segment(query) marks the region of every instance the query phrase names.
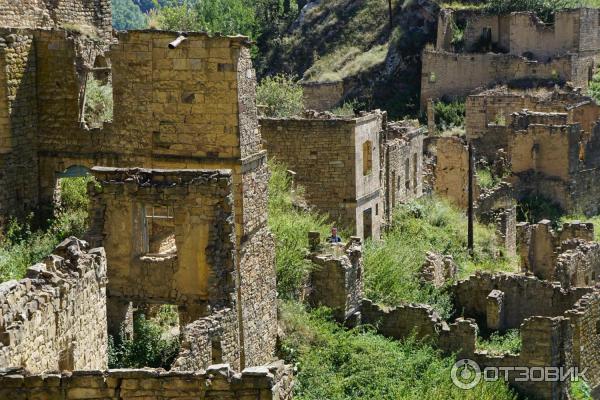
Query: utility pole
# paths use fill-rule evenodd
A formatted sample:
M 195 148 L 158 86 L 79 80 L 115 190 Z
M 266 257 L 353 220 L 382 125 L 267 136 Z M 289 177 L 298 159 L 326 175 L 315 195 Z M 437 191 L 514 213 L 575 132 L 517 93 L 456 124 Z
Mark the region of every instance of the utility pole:
M 468 251 L 470 256 L 473 256 L 474 252 L 474 208 L 473 204 L 474 190 L 474 162 L 473 147 L 470 141 L 468 144 L 468 208 Z
M 388 0 L 389 10 L 389 16 L 390 34 L 390 38 L 393 31 L 393 15 L 392 0 Z

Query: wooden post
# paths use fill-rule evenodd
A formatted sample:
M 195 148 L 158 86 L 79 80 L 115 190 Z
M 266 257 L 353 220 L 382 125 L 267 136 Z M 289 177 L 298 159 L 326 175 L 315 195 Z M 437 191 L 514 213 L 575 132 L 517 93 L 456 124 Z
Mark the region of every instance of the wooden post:
M 469 255 L 473 256 L 474 252 L 474 208 L 473 204 L 474 190 L 474 174 L 473 147 L 470 141 L 468 147 L 468 190 L 468 249 Z

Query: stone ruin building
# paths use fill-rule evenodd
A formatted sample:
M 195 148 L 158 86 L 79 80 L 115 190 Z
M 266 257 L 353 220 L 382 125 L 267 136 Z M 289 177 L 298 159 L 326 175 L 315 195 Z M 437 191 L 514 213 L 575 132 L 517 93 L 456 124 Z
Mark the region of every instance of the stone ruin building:
M 463 97 L 478 89 L 504 82 L 517 84 L 533 80 L 548 80 L 556 82 L 571 82 L 574 86 L 586 88 L 595 70 L 600 52 L 600 31 L 599 10 L 590 8 L 557 11 L 553 24 L 543 23 L 535 14 L 527 12 L 516 12 L 504 15 L 489 15 L 479 10 L 441 10 L 439 17 L 436 44 L 425 49 L 422 55 L 421 105 L 423 109 L 429 100 Z
M 272 158 L 284 162 L 295 174 L 295 182 L 303 186 L 305 199 L 319 211 L 326 213 L 343 228 L 363 239 L 372 237 L 379 238 L 383 227 L 391 222 L 393 207 L 398 204 L 409 201 L 422 196 L 422 150 L 425 130 L 409 123 L 388 123 L 386 113 L 376 111 L 355 117 L 336 117 L 331 114 L 308 111 L 303 117 L 281 118 L 260 118 L 260 125 L 265 147 Z
M 27 397 L 36 378 L 46 394 L 61 399 L 79 394 L 107 398 L 169 392 L 173 398 L 181 395 L 240 398 L 246 396 L 289 398 L 290 369 L 274 359 L 277 317 L 273 238 L 266 225 L 268 169 L 259 131 L 255 99 L 256 76 L 250 59 L 249 42 L 245 37 L 211 37 L 203 33 L 180 34 L 160 31 L 112 32 L 109 0 L 71 1 L 0 2 L 0 181 L 5 189 L 0 196 L 0 214 L 5 218 L 52 204 L 59 178 L 93 173 L 98 184 L 88 187 L 91 198 L 90 228 L 85 241 L 73 238 L 60 245 L 52 256 L 28 270 L 26 279 L 0 284 L 0 303 L 4 311 L 0 323 L 0 367 L 24 368 L 29 373 L 83 370 L 70 376 L 52 374 L 25 379 L 12 369 L 0 377 L 0 398 L 13 398 L 14 392 Z M 113 334 L 131 322 L 132 308 L 155 304 L 175 305 L 179 310 L 183 344 L 173 370 L 202 371 L 177 374 L 154 371 L 101 372 L 106 369 L 107 332 Z M 113 83 L 114 119 L 96 128 L 86 127 L 83 113 L 89 74 Z
M 600 385 L 600 340 L 598 335 L 600 324 L 600 291 L 592 287 L 562 287 L 560 283 L 521 274 L 495 274 L 479 272 L 465 280 L 460 280 L 448 287 L 453 303 L 453 317 L 445 321 L 431 306 L 424 304 L 405 304 L 391 308 L 380 307 L 364 296 L 362 290 L 362 257 L 360 240 L 357 238 L 341 249 L 333 245 L 318 246 L 318 233 L 309 233 L 309 241 L 312 252 L 308 257 L 316 263 L 311 277 L 314 282 L 309 297 L 311 304 L 329 306 L 337 320 L 351 326 L 361 323 L 373 325 L 381 335 L 400 341 L 409 337 L 427 340 L 445 353 L 475 360 L 482 369 L 486 367 L 535 367 L 544 366 L 587 369 L 586 376 L 592 389 Z M 569 382 L 517 381 L 517 371 L 509 372 L 509 383 L 523 394 L 543 399 L 568 398 Z M 477 347 L 477 337 L 487 337 L 495 332 L 503 333 L 511 329 L 519 329 L 522 345 L 518 353 L 493 354 Z M 451 258 L 429 253 L 423 271 L 432 283 L 443 285 L 455 280 L 456 266 Z M 584 224 L 572 224 L 563 228 L 563 238 L 578 235 L 589 239 L 590 227 Z M 562 262 L 575 270 L 582 261 L 565 256 Z M 527 248 L 522 245 L 520 251 Z

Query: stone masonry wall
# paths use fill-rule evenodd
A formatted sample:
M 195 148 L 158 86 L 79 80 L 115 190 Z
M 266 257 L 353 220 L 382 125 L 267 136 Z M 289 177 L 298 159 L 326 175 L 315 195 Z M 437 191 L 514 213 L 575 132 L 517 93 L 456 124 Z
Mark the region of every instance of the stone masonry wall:
M 209 367 L 206 371 L 194 372 L 179 372 L 148 369 L 139 369 L 100 371 L 76 371 L 71 374 L 55 374 L 27 376 L 18 371 L 0 374 L 0 400 L 28 399 L 37 396 L 59 400 L 79 399 L 84 400 L 100 399 L 113 400 L 130 400 L 144 398 L 152 399 L 159 398 L 164 400 L 195 399 L 219 399 L 242 400 L 250 399 L 279 400 L 290 400 L 292 396 L 293 380 L 291 367 L 279 362 L 271 365 L 246 369 L 240 373 L 235 373 L 226 363 Z
M 553 280 L 561 282 L 562 286 L 566 288 L 573 287 L 581 287 L 594 286 L 600 275 L 600 243 L 596 242 L 577 241 L 577 243 L 572 243 L 575 248 L 567 250 L 562 253 L 557 257 Z
M 334 245 L 329 248 L 325 248 L 323 252 L 313 253 L 307 258 L 315 265 L 310 274 L 311 287 L 308 301 L 314 307 L 325 306 L 333 310 L 334 316 L 338 321 L 343 322 L 359 310 L 363 292 L 363 280 L 362 249 L 360 241 L 350 241 L 347 247 L 341 248 Z
M 18 28 L 55 28 L 60 27 L 81 29 L 83 31 L 94 30 L 90 32 L 106 39 L 112 35 L 111 0 L 66 0 L 58 1 L 36 0 L 0 0 L 0 26 Z
M 328 119 L 324 117 L 279 119 L 265 118 L 260 120 L 265 147 L 272 158 L 285 163 L 289 169 L 296 172 L 296 182 L 305 188 L 305 196 L 308 203 L 315 206 L 317 210 L 327 213 L 343 227 L 362 237 L 363 233 L 362 210 L 371 209 L 373 232 L 373 236 L 378 235 L 383 206 L 380 199 L 380 189 L 379 136 L 382 126 L 382 117 L 378 112 L 357 118 L 336 118 Z M 363 175 L 363 146 L 370 141 L 371 169 L 367 175 Z M 327 185 L 323 184 L 323 176 L 327 177 Z
M 164 170 L 118 169 L 103 167 L 94 167 L 93 172 L 101 187 L 90 186 L 90 195 L 92 200 L 89 238 L 94 245 L 104 245 L 108 258 L 108 298 L 120 298 L 128 301 L 151 302 L 197 307 L 208 301 L 213 305 L 226 305 L 235 304 L 234 270 L 235 266 L 235 238 L 231 189 L 231 175 L 230 171 L 196 170 Z M 173 222 L 176 248 L 175 252 L 163 255 L 151 253 L 147 246 L 149 232 L 147 228 L 150 207 L 168 209 Z
M 438 99 L 444 96 L 457 97 L 466 96 L 476 89 L 496 84 L 525 78 L 538 79 L 556 79 L 573 82 L 574 85 L 587 88 L 588 82 L 588 69 L 594 67 L 594 60 L 592 56 L 580 55 L 573 54 L 555 58 L 548 62 L 531 61 L 520 57 L 502 54 L 457 54 L 425 49 L 423 53 L 423 63 L 421 87 L 421 107 L 425 106 L 428 99 Z
M 339 105 L 344 95 L 344 81 L 339 81 L 337 82 L 310 82 L 302 83 L 304 107 L 309 110 L 322 111 L 329 111 Z
M 492 290 L 499 290 L 504 292 L 504 329 L 518 328 L 525 319 L 532 316 L 554 316 L 562 314 L 569 309 L 583 296 L 594 290 L 590 288 L 575 288 L 568 290 L 563 289 L 560 284 L 540 280 L 534 277 L 519 275 L 495 275 L 488 273 L 479 272 L 465 280 L 460 281 L 453 286 L 451 291 L 453 295 L 454 307 L 460 314 L 477 320 L 479 325 L 483 327 L 487 327 L 487 297 Z
M 102 369 L 107 367 L 106 283 L 106 257 L 103 248 L 89 250 L 87 243 L 70 238 L 62 242 L 44 261 L 29 268 L 25 279 L 18 281 L 10 281 L 0 284 L 0 308 L 2 312 L 0 319 L 0 364 L 3 368 L 16 367 L 24 368 L 30 373 L 79 369 Z
M 423 150 L 424 130 L 416 128 L 409 128 L 407 132 L 396 134 L 394 125 L 389 124 L 384 134 L 382 150 L 382 163 L 384 170 L 385 210 L 386 223 L 392 223 L 392 211 L 397 204 L 409 202 L 422 196 L 423 192 Z
M 225 363 L 230 364 L 234 370 L 240 371 L 240 350 L 237 314 L 235 309 L 226 308 L 217 312 L 213 312 L 210 316 L 199 319 L 183 327 L 180 353 L 172 366 L 172 370 L 187 371 L 197 371 L 206 369 L 211 365 Z

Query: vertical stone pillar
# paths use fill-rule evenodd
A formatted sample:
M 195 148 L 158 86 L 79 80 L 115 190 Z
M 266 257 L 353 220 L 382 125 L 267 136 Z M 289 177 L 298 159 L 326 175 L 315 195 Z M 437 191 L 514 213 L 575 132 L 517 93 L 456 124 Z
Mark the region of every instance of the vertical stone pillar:
M 434 106 L 434 102 L 431 98 L 427 102 L 427 124 L 430 137 L 436 133 L 435 112 Z
M 317 251 L 320 245 L 320 232 L 311 231 L 309 233 L 308 231 L 308 236 L 309 248 L 311 252 L 313 252 Z
M 504 292 L 497 290 L 492 290 L 487 297 L 486 307 L 487 325 L 487 329 L 498 330 L 504 330 Z
M 126 337 L 130 339 L 133 335 L 133 307 L 131 302 L 117 297 L 107 297 L 107 322 L 108 334 L 115 338 L 120 337 L 122 329 Z

